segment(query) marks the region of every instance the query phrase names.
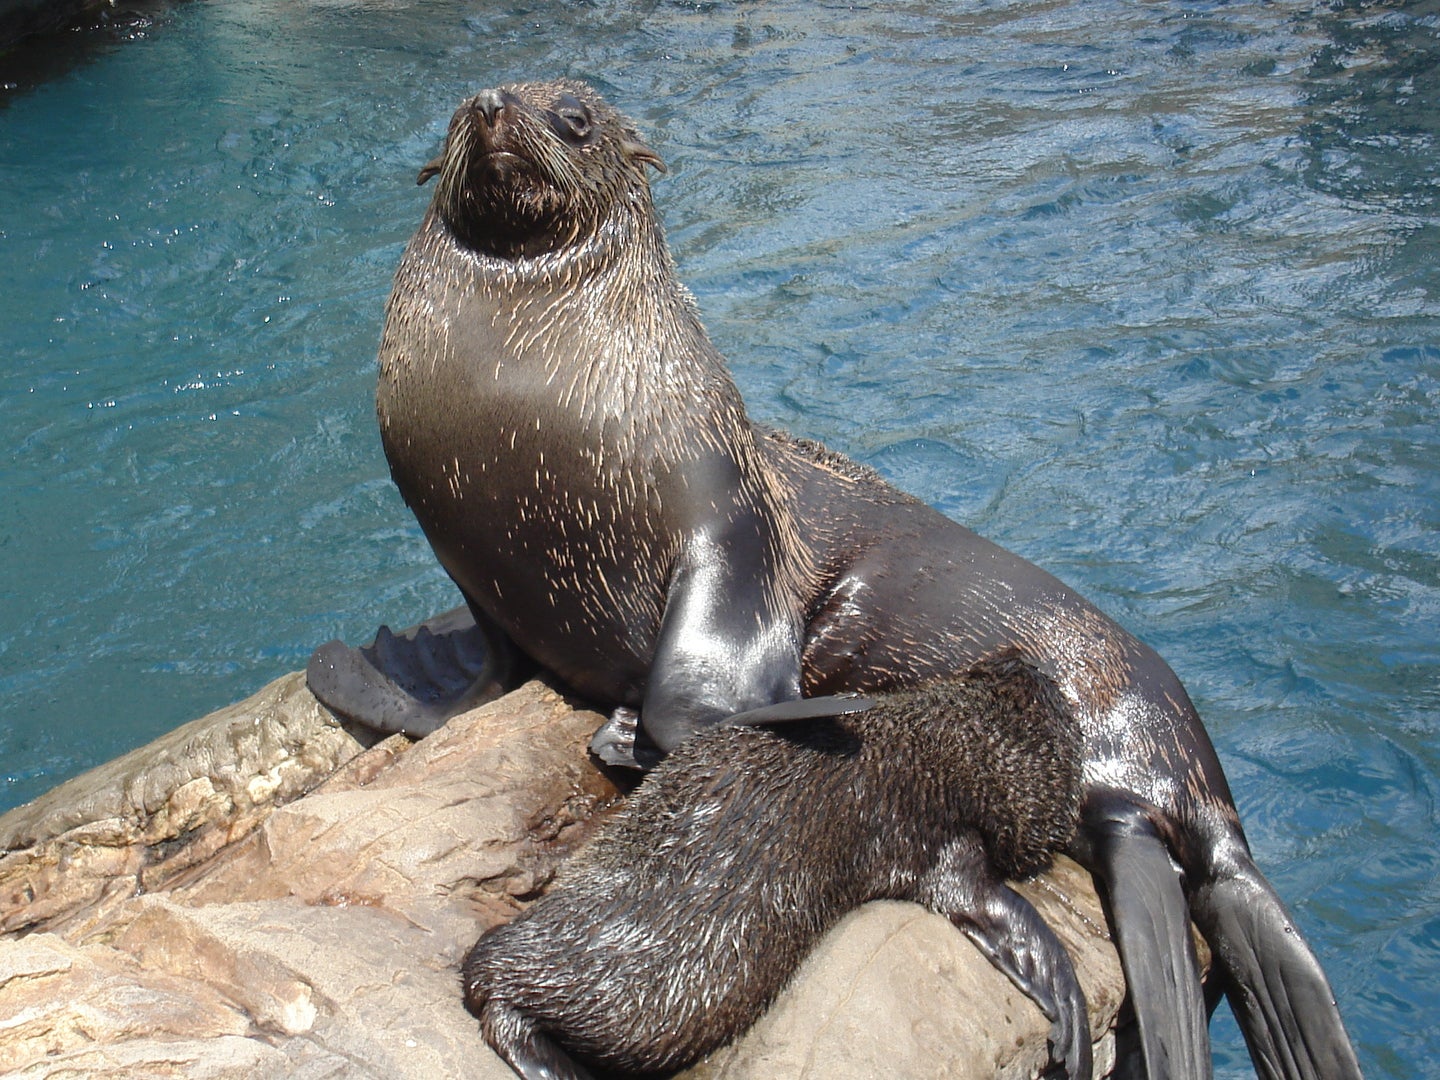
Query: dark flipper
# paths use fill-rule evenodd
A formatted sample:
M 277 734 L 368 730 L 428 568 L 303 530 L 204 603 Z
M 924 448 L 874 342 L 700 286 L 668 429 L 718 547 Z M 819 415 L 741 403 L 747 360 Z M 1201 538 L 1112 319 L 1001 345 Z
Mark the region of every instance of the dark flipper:
M 950 919 L 1051 1021 L 1050 1048 L 1052 1066 L 1045 1075 L 1089 1079 L 1092 1071 L 1092 1051 L 1085 999 L 1067 951 L 1031 904 L 993 875 L 978 838 L 949 845 L 935 868 L 920 884 L 914 899 Z
M 635 710 L 622 706 L 615 709 L 606 723 L 596 731 L 589 745 L 589 751 L 606 764 L 614 767 L 647 770 L 659 762 L 661 754 L 640 732 L 639 715 Z M 866 711 L 875 704 L 873 699 L 857 695 L 837 695 L 803 699 L 794 699 L 738 713 L 724 719 L 720 723 L 731 726 L 761 726 L 782 725 L 798 721 L 836 717 Z
M 773 572 L 772 524 L 765 513 L 724 496 L 725 511 L 719 514 L 712 503 L 717 493 L 738 491 L 743 479 L 728 454 L 707 454 L 680 468 L 696 504 L 683 511 L 706 523 L 688 534 L 671 567 L 662 616 L 640 711 L 641 732 L 663 753 L 668 753 L 694 732 L 742 711 L 801 696 L 801 652 L 803 629 L 797 617 L 772 599 Z M 671 504 L 668 513 L 682 512 Z
M 866 711 L 875 705 L 874 699 L 857 695 L 837 695 L 811 698 L 794 699 L 735 714 L 724 720 L 724 724 L 734 726 L 767 726 L 806 720 L 842 716 Z
M 1201 1078 L 1212 1076 L 1206 1009 L 1191 932 L 1188 910 L 1178 873 L 1160 836 L 1140 808 L 1118 801 L 1087 811 L 1085 826 L 1097 871 L 1106 885 L 1114 932 L 1139 1033 L 1139 1050 L 1144 1059 L 1145 1073 L 1153 1080 L 1170 1077 Z
M 489 1044 L 523 1080 L 591 1080 L 591 1074 L 580 1067 L 549 1037 L 520 1012 L 491 999 L 479 1011 L 482 1033 Z
M 1242 857 L 1237 870 L 1196 890 L 1194 905 L 1196 921 L 1212 947 L 1216 963 L 1227 982 L 1226 991 L 1260 1077 L 1269 1080 L 1359 1080 L 1361 1072 L 1325 974 L 1291 920 L 1279 898 L 1248 857 Z
M 510 687 L 514 651 L 503 634 L 486 624 L 478 624 L 468 608 L 460 607 L 395 634 L 382 625 L 373 642 L 356 649 L 334 640 L 314 650 L 307 667 L 307 681 L 312 694 L 340 716 L 377 731 L 420 737 L 438 729 L 448 718 L 493 698 Z
M 646 771 L 662 760 L 658 749 L 641 736 L 638 711 L 627 706 L 618 706 L 592 736 L 588 750 L 606 765 L 618 768 Z

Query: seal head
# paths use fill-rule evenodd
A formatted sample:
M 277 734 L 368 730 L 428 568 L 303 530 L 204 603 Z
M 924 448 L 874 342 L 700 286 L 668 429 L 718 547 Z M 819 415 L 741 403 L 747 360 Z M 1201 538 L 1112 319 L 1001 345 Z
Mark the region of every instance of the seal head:
M 486 89 L 461 104 L 452 117 L 442 155 L 424 167 L 416 180 L 421 184 L 438 175 L 436 207 L 454 235 L 470 249 L 503 258 L 531 257 L 583 242 L 601 229 L 615 203 L 643 192 L 648 203 L 647 165 L 664 172 L 663 162 L 618 113 L 582 83 L 560 82 L 526 86 L 524 99 L 516 86 Z

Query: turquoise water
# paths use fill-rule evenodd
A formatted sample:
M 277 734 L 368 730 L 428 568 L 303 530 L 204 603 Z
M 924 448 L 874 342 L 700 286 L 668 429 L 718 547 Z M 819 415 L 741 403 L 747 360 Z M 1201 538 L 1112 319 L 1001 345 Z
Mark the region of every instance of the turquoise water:
M 301 666 L 315 643 L 413 621 L 456 601 L 388 480 L 372 415 L 373 360 L 390 274 L 429 194 L 413 183 L 462 95 L 505 80 L 566 74 L 592 80 L 638 121 L 671 168 L 655 187 L 679 262 L 757 417 L 823 439 L 1066 579 L 1162 651 L 1190 687 L 1216 740 L 1258 855 L 1323 958 L 1370 1077 L 1440 1076 L 1440 862 L 1437 843 L 1440 586 L 1440 10 L 1434 5 L 919 3 L 470 4 L 196 0 L 114 34 L 50 45 L 0 104 L 0 414 L 7 450 L 0 485 L 0 810 Z M 1220 1076 L 1251 1075 L 1233 1024 L 1216 1019 Z

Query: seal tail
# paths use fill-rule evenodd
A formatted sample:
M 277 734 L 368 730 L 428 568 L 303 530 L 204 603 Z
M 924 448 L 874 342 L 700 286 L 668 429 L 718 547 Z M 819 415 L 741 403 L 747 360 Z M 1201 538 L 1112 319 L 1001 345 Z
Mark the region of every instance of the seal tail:
M 1293 924 L 1281 900 L 1248 857 L 1231 858 L 1235 868 L 1198 888 L 1192 902 L 1196 921 L 1212 948 L 1215 962 L 1225 980 L 1225 991 L 1262 1080 L 1359 1080 L 1362 1074 L 1330 987 L 1320 965 Z

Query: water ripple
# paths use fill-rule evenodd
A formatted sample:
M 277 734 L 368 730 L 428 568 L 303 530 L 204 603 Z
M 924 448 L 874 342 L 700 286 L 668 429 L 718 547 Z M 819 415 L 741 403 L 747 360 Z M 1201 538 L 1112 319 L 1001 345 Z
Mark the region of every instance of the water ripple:
M 1076 585 L 1170 658 L 1206 714 L 1258 853 L 1323 956 L 1371 1077 L 1440 1075 L 1440 893 L 1435 852 L 1440 601 L 1440 393 L 1437 27 L 1421 6 L 1060 3 L 599 3 L 573 6 L 245 1 L 162 8 L 125 43 L 69 52 L 5 98 L 0 124 L 0 308 L 10 360 L 0 372 L 0 413 L 9 442 L 0 512 L 0 805 L 8 805 L 301 665 L 313 644 L 419 618 L 455 599 L 387 478 L 373 419 L 373 357 L 391 272 L 429 194 L 413 184 L 463 94 L 509 79 L 564 74 L 591 79 L 635 117 L 671 168 L 655 188 L 680 263 L 758 418 L 827 440 Z M 1217 1019 L 1218 1076 L 1250 1075 L 1238 1033 Z

